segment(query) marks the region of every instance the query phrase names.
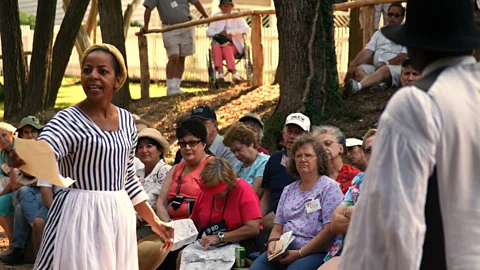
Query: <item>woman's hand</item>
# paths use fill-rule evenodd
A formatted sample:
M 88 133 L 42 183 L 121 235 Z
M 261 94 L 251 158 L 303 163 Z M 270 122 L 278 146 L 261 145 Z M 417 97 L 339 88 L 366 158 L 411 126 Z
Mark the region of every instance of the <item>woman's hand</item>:
M 300 253 L 298 250 L 288 250 L 282 255 L 278 257 L 282 257 L 282 259 L 280 259 L 280 263 L 283 264 L 290 264 L 295 261 L 301 258 Z
M 204 250 L 207 251 L 210 245 L 216 245 L 220 243 L 220 238 L 216 235 L 211 235 L 209 236 L 205 236 L 201 239 L 199 240 L 199 244 L 204 247 Z
M 168 251 L 172 249 L 173 247 L 174 233 L 174 229 L 172 225 L 159 221 L 154 225 L 156 226 L 152 226 L 152 230 L 158 235 L 159 235 L 162 240 L 164 244 L 161 249 L 161 250 Z

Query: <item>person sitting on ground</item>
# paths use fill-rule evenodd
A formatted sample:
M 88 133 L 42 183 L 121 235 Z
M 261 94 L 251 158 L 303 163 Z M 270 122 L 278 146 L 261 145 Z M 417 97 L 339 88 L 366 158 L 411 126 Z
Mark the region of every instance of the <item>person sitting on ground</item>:
M 196 108 L 191 112 L 190 117 L 198 119 L 202 121 L 207 131 L 207 148 L 209 152 L 214 156 L 224 158 L 229 161 L 232 166 L 238 161 L 228 147 L 223 144 L 223 138 L 218 132 L 218 126 L 217 117 L 213 109 L 208 106 L 203 105 Z
M 355 138 L 348 138 L 347 137 L 345 147 L 346 145 L 346 157 L 349 162 L 349 164 L 356 168 L 357 168 L 362 171 L 365 171 L 367 166 L 367 161 L 362 149 L 363 141 L 359 139 Z
M 212 49 L 214 65 L 215 69 L 218 73 L 217 78 L 218 81 L 223 81 L 225 78 L 223 67 L 223 60 L 225 60 L 227 65 L 227 70 L 232 73 L 232 79 L 234 82 L 238 82 L 242 80 L 235 67 L 235 56 L 244 54 L 244 43 L 243 34 L 247 34 L 249 31 L 249 27 L 244 18 L 234 18 L 230 19 L 212 22 L 205 33 L 208 37 L 212 37 Z M 219 7 L 221 11 L 212 16 L 217 16 L 231 14 L 234 7 L 233 0 L 220 0 L 220 4 Z
M 286 148 L 277 152 L 272 155 L 266 164 L 262 181 L 263 195 L 261 199 L 261 207 L 263 219 L 262 223 L 266 232 L 269 233 L 273 227 L 275 215 L 281 195 L 285 187 L 295 181 L 295 178 L 287 172 L 286 168 L 288 159 L 292 157 L 292 153 L 290 152 L 294 143 L 295 139 L 304 134 L 309 133 L 310 129 L 310 119 L 306 116 L 300 113 L 292 113 L 287 118 L 282 132 Z
M 10 183 L 10 172 L 9 153 L 6 149 L 1 140 L 0 141 L 0 184 L 3 189 L 0 193 L 0 225 L 4 230 L 6 235 L 9 242 L 9 248 L 0 255 L 0 259 L 12 253 L 14 249 L 12 245 L 13 224 L 14 210 L 12 199 L 13 195 L 13 189 Z M 0 136 L 8 140 L 9 145 L 14 145 L 15 141 L 15 137 L 14 135 L 16 131 L 15 127 L 5 122 L 0 122 Z
M 213 158 L 207 162 L 201 173 L 201 191 L 195 204 L 191 217 L 200 233 L 200 241 L 190 245 L 201 245 L 205 249 L 200 252 L 208 252 L 209 247 L 223 245 L 229 243 L 235 243 L 225 248 L 229 249 L 233 258 L 235 253 L 235 247 L 239 246 L 237 243 L 245 247 L 247 257 L 251 251 L 244 241 L 256 238 L 262 228 L 261 221 L 260 202 L 248 183 L 243 178 L 238 178 L 231 166 L 224 158 Z M 195 253 L 195 249 L 187 247 L 183 250 L 181 258 L 191 257 L 188 254 Z M 189 267 L 187 263 L 179 258 L 177 265 L 184 264 L 186 269 L 194 269 Z M 208 269 L 225 269 L 218 266 L 213 266 Z
M 25 173 L 18 169 L 14 169 L 10 176 L 10 182 L 12 189 L 16 191 L 13 193 L 12 202 L 14 206 L 14 217 L 12 241 L 11 245 L 14 249 L 12 253 L 2 258 L 1 261 L 9 265 L 16 265 L 24 263 L 24 251 L 28 238 L 31 229 L 34 225 L 34 220 L 39 210 L 44 206 L 41 198 L 40 189 L 37 185 L 37 179 Z M 29 116 L 22 119 L 16 131 L 19 138 L 31 140 L 36 140 L 44 126 L 40 124 L 39 120 L 33 116 Z
M 342 192 L 345 194 L 350 186 L 353 179 L 361 171 L 347 164 L 343 164 L 342 154 L 344 153 L 345 137 L 339 128 L 327 125 L 313 127 L 312 136 L 323 146 L 329 157 L 329 177 L 336 180 L 340 185 Z
M 346 83 L 346 87 L 351 87 L 353 90 L 353 92 L 357 92 L 363 89 L 365 89 L 378 84 L 382 82 L 386 82 L 393 85 L 394 87 L 401 86 L 399 87 L 410 86 L 417 80 L 421 77 L 420 73 L 414 69 L 407 57 L 403 62 L 401 66 L 387 66 L 385 65 L 381 67 L 375 72 L 365 77 L 361 82 L 351 81 L 351 85 Z M 391 72 L 391 69 L 400 70 L 400 76 L 392 76 L 398 74 L 395 72 Z
M 235 156 L 240 162 L 237 162 L 233 167 L 234 171 L 238 174 L 240 178 L 245 179 L 253 188 L 253 189 L 259 198 L 263 196 L 261 187 L 265 166 L 270 156 L 264 154 L 257 151 L 258 146 L 256 143 L 255 135 L 244 123 L 236 123 L 230 127 L 225 134 L 224 143 L 233 152 Z
M 355 208 L 355 205 L 360 195 L 365 173 L 361 172 L 352 180 L 352 184 L 345 195 L 342 202 L 335 210 L 333 214 L 330 229 L 334 233 L 343 235 L 347 233 L 349 223 Z M 343 245 L 343 238 L 337 238 L 325 259 L 326 263 L 319 269 L 324 270 L 332 270 L 337 268 L 340 261 L 339 252 Z M 376 129 L 369 129 L 363 138 L 364 143 L 362 146 L 362 150 L 366 158 L 367 164 L 370 160 L 372 151 L 373 142 L 376 133 Z
M 156 203 L 156 209 L 158 217 L 163 221 L 167 222 L 173 220 L 185 219 L 190 217 L 196 200 L 201 190 L 200 188 L 201 178 L 200 174 L 208 160 L 213 158 L 206 153 L 207 141 L 207 131 L 203 123 L 198 119 L 194 118 L 190 118 L 180 123 L 176 130 L 176 135 L 183 157 L 183 161 L 172 167 L 166 177 Z M 180 250 L 174 252 L 170 252 L 161 265 L 162 269 L 174 269 L 176 266 L 176 259 Z M 155 269 L 159 265 L 152 265 L 150 269 Z M 139 253 L 143 253 L 142 252 L 139 246 Z
M 407 52 L 406 47 L 396 44 L 392 41 L 386 38 L 380 31 L 376 31 L 367 45 L 350 64 L 347 73 L 345 87 L 345 95 L 349 96 L 354 94 L 367 86 L 374 86 L 373 82 L 377 81 L 377 84 L 383 80 L 374 79 L 372 83 L 363 81 L 367 75 L 378 73 L 372 76 L 368 79 L 377 78 L 385 78 L 384 74 L 388 71 L 391 75 L 386 79 L 390 79 L 389 83 L 398 83 L 401 70 L 400 66 L 407 57 Z M 388 12 L 388 24 L 401 24 L 405 15 L 405 8 L 399 3 L 394 3 L 390 5 Z M 373 65 L 367 64 L 368 60 L 373 56 Z M 386 68 L 381 69 L 384 65 Z
M 286 187 L 282 193 L 275 218 L 275 224 L 268 241 L 267 250 L 253 264 L 250 268 L 251 270 L 280 269 L 283 265 L 289 269 L 300 269 L 305 270 L 316 269 L 323 264 L 323 260 L 331 245 L 331 241 L 336 237 L 330 230 L 330 224 L 333 212 L 343 199 L 343 194 L 335 180 L 328 177 L 329 173 L 328 155 L 320 143 L 310 136 L 302 136 L 296 140 L 292 148 L 292 158 L 288 160 L 288 171 L 298 179 Z M 295 238 L 285 253 L 270 262 L 267 257 L 275 252 L 277 242 L 282 234 L 291 231 Z
M 144 177 L 139 177 L 140 182 L 142 185 L 149 198 L 148 202 L 152 208 L 152 209 L 156 211 L 156 202 L 163 184 L 167 175 L 171 168 L 171 166 L 164 161 L 164 156 L 168 154 L 170 149 L 170 146 L 168 142 L 157 129 L 147 128 L 139 132 L 136 153 L 140 160 L 145 166 L 145 170 Z M 148 225 L 137 214 L 137 235 L 139 239 L 143 238 L 154 233 Z
M 260 145 L 263 137 L 264 124 L 263 123 L 258 115 L 254 113 L 249 113 L 239 118 L 239 122 L 243 123 L 254 132 L 256 141 L 258 146 L 257 151 L 261 153 L 263 153 L 267 155 L 270 155 L 267 149 L 264 148 Z

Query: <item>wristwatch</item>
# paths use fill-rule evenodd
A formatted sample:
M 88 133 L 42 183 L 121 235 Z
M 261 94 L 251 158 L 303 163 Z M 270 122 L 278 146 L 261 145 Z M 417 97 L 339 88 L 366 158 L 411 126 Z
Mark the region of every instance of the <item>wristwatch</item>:
M 217 234 L 218 236 L 221 244 L 222 243 L 223 245 L 224 241 L 224 233 L 222 232 L 220 232 Z

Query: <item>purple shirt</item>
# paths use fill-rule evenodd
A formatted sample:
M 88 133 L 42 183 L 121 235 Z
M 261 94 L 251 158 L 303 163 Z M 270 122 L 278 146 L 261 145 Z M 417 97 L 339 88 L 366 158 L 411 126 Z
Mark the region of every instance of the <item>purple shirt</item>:
M 288 248 L 298 250 L 310 241 L 323 229 L 323 225 L 331 222 L 332 215 L 335 209 L 342 201 L 344 196 L 337 182 L 326 176 L 321 176 L 320 178 L 312 189 L 304 192 L 299 189 L 300 179 L 285 187 L 281 196 L 277 210 L 274 224 L 283 225 L 283 232 L 292 231 L 296 238 Z M 313 199 L 318 199 L 320 203 L 321 209 L 307 214 L 305 203 Z

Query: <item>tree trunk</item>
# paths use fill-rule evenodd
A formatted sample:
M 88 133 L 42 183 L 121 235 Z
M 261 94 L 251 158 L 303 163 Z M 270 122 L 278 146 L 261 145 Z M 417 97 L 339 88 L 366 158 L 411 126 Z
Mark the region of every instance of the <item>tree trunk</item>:
M 18 114 L 21 108 L 21 102 L 22 92 L 26 85 L 25 76 L 26 72 L 23 60 L 23 46 L 20 26 L 18 0 L 0 0 L 0 18 L 3 31 L 1 36 L 4 74 L 5 99 L 4 108 L 4 120 L 16 120 L 15 118 Z
M 85 25 L 85 29 L 88 36 L 89 37 L 91 37 L 92 30 L 97 27 L 97 23 L 98 7 L 98 0 L 92 0 L 91 4 L 90 9 L 89 15 L 87 21 Z
M 299 0 L 295 1 L 287 0 L 274 0 L 277 18 L 279 45 L 279 68 L 283 75 L 279 78 L 280 88 L 280 99 L 275 114 L 284 117 L 290 113 L 297 111 L 301 111 L 307 114 L 314 122 L 318 122 L 328 108 L 337 108 L 340 96 L 338 84 L 338 76 L 336 66 L 336 54 L 335 56 L 332 0 Z
M 68 7 L 65 16 L 60 27 L 60 29 L 57 35 L 53 49 L 51 80 L 49 89 L 47 93 L 46 102 L 46 108 L 53 108 L 55 104 L 56 99 L 70 56 L 75 43 L 75 39 L 81 24 L 90 0 L 74 0 Z
M 349 33 L 349 56 L 348 54 L 349 63 L 354 59 L 363 48 L 363 35 L 359 19 L 360 19 L 360 8 L 350 9 Z
M 36 17 L 42 22 L 35 25 L 35 29 L 32 54 L 29 74 L 27 86 L 24 90 L 23 94 L 22 109 L 21 117 L 22 116 L 34 115 L 44 109 L 46 93 L 51 69 L 51 56 L 53 37 L 53 31 L 55 19 L 56 6 L 57 0 L 50 0 L 48 1 L 38 1 L 37 12 Z
M 80 60 L 83 53 L 90 45 L 89 36 L 84 26 L 82 25 L 81 25 L 76 38 L 75 45 L 79 59 Z M 63 0 L 63 4 L 62 6 L 65 14 L 70 3 L 70 0 Z
M 133 0 L 132 3 L 128 4 L 123 17 L 124 18 L 123 21 L 124 34 L 125 38 L 127 38 L 128 30 L 130 26 L 131 20 L 133 13 L 136 9 L 140 3 L 140 0 Z
M 115 0 L 104 0 L 99 2 L 99 10 L 100 24 L 103 42 L 114 45 L 122 54 L 125 60 L 125 65 L 127 62 L 125 44 L 125 38 L 123 30 L 123 24 L 119 23 L 123 21 L 121 1 Z M 113 96 L 113 103 L 118 106 L 128 109 L 131 98 L 129 90 L 129 80 L 127 77 L 127 80 L 123 87 Z

